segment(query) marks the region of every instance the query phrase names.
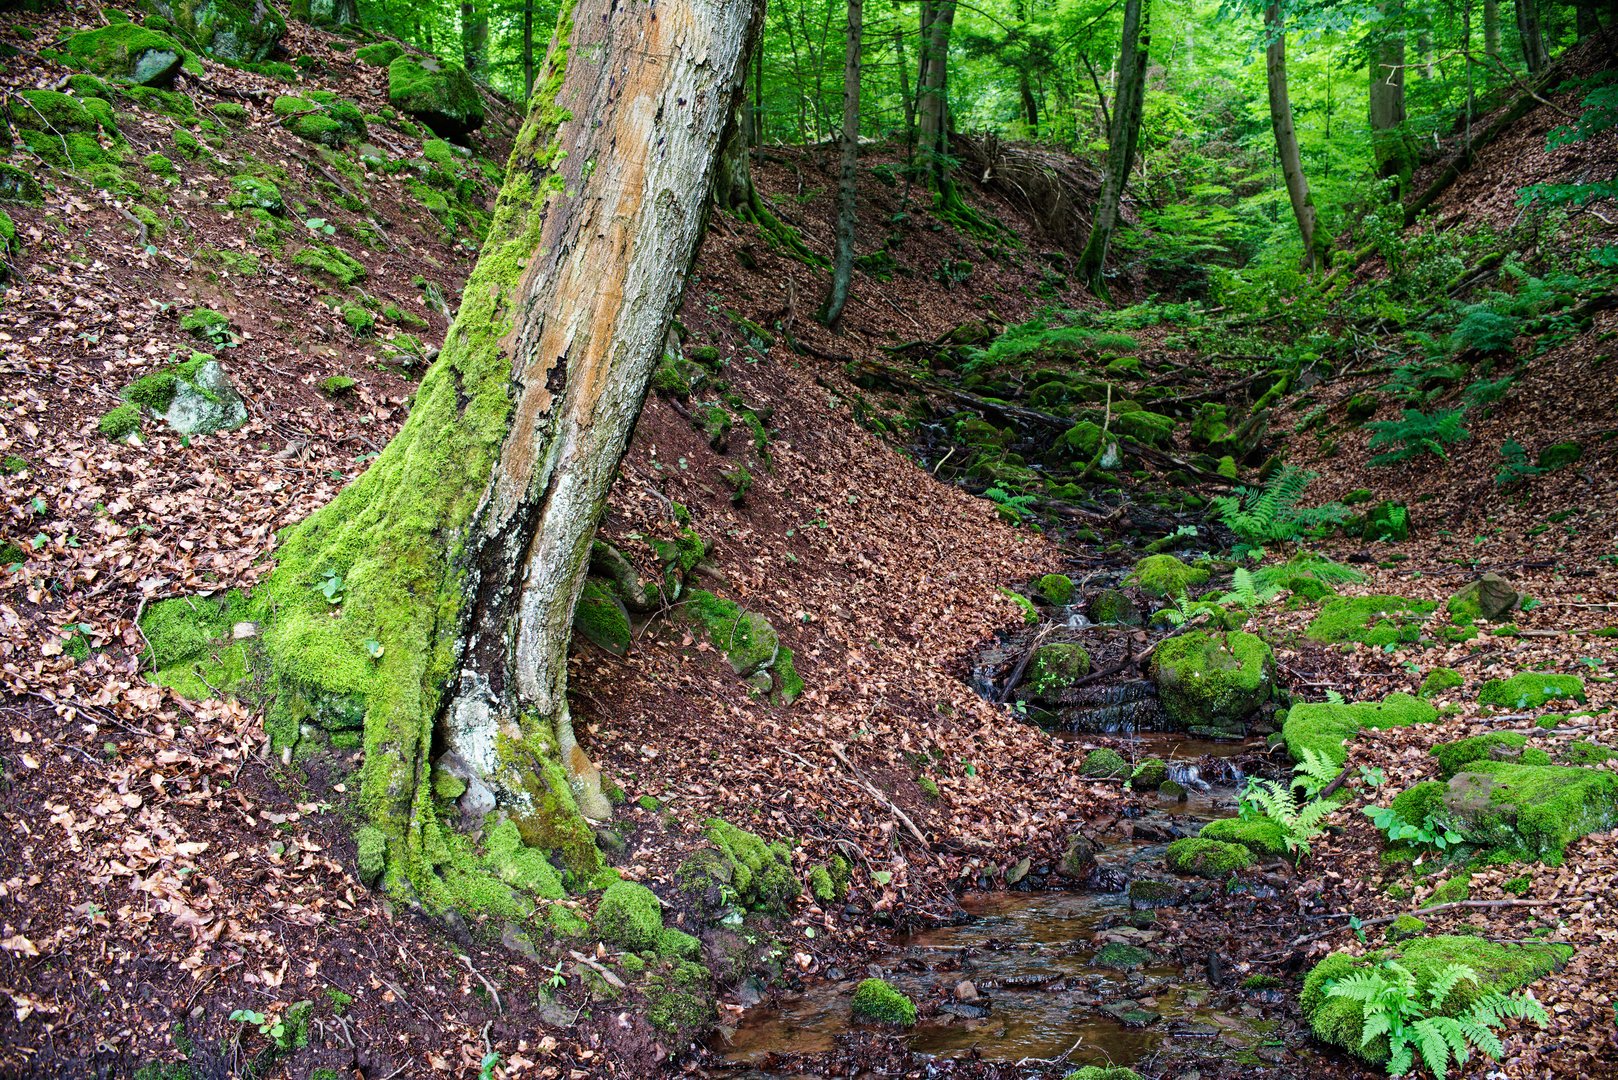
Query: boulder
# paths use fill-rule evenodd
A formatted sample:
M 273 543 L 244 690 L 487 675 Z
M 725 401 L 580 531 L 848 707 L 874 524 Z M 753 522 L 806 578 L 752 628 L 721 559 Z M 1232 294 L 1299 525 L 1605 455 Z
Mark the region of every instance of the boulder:
M 1083 646 L 1073 643 L 1056 643 L 1039 646 L 1028 674 L 1028 688 L 1035 697 L 1046 697 L 1067 688 L 1091 671 L 1091 658 Z
M 261 0 L 153 0 L 151 7 L 172 21 L 182 33 L 193 40 L 206 54 L 221 60 L 240 62 L 259 62 L 268 58 L 285 32 L 285 21 L 277 11 Z
M 484 123 L 483 105 L 477 87 L 464 68 L 432 57 L 401 55 L 389 64 L 389 100 L 393 106 L 421 121 L 442 138 L 461 140 Z
M 1152 654 L 1151 674 L 1168 718 L 1193 732 L 1221 735 L 1238 735 L 1244 732 L 1244 720 L 1272 697 L 1275 663 L 1273 651 L 1262 639 L 1242 631 L 1191 631 L 1162 641 Z
M 1512 852 L 1523 858 L 1560 864 L 1565 845 L 1589 833 L 1606 831 L 1618 823 L 1618 772 L 1577 767 L 1523 764 L 1491 759 L 1470 762 L 1449 781 L 1442 804 L 1453 822 L 1469 841 Z
M 1091 595 L 1086 602 L 1085 615 L 1094 624 L 1118 624 L 1134 626 L 1142 625 L 1144 621 L 1139 610 L 1127 594 L 1118 589 L 1103 589 Z
M 293 0 L 288 9 L 292 17 L 316 26 L 335 27 L 357 25 L 360 21 L 356 0 Z
M 1453 621 L 1459 625 L 1468 625 L 1476 620 L 1495 621 L 1516 610 L 1520 602 L 1520 596 L 1500 574 L 1489 572 L 1462 588 L 1447 601 L 1446 608 Z
M 216 360 L 210 359 L 195 368 L 188 376 L 175 379 L 173 398 L 162 415 L 170 427 L 182 435 L 191 436 L 238 428 L 248 420 L 245 403 L 230 381 L 222 365 Z
M 143 86 L 168 87 L 180 69 L 186 54 L 182 46 L 170 36 L 132 23 L 115 23 L 109 26 L 76 34 L 64 46 L 72 65 L 114 81 Z

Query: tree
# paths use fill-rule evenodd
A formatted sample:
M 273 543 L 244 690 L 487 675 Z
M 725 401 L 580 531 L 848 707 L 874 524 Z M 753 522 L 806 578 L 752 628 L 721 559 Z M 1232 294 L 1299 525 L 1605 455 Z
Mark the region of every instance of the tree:
M 1521 49 L 1525 63 L 1530 73 L 1538 74 L 1549 65 L 1549 56 L 1544 42 L 1539 11 L 1536 0 L 1516 0 L 1515 7 Z
M 847 0 L 847 39 L 844 78 L 844 108 L 840 144 L 841 154 L 836 244 L 832 277 L 820 321 L 833 330 L 838 329 L 850 287 L 855 249 L 857 179 L 861 78 L 862 0 Z
M 1096 295 L 1107 296 L 1104 278 L 1105 261 L 1118 220 L 1123 190 L 1126 186 L 1136 150 L 1143 111 L 1145 85 L 1150 44 L 1149 0 L 1126 0 L 1122 36 L 1117 68 L 1115 100 L 1109 125 L 1108 157 L 1102 187 L 1092 214 L 1092 227 L 1078 265 L 1078 276 Z
M 1265 7 L 1265 22 L 1267 37 L 1266 60 L 1267 87 L 1273 129 L 1285 184 L 1300 231 L 1304 250 L 1302 264 L 1305 269 L 1315 269 L 1323 263 L 1322 252 L 1317 250 L 1316 213 L 1311 197 L 1307 178 L 1303 171 L 1288 89 L 1286 61 L 1286 28 L 1279 0 L 1272 0 Z
M 1483 11 L 1485 50 L 1486 56 L 1493 57 L 1500 55 L 1500 33 L 1499 0 L 1484 0 Z
M 1380 9 L 1380 18 L 1372 26 L 1366 42 L 1369 59 L 1369 115 L 1374 155 L 1378 177 L 1397 181 L 1397 197 L 1403 201 L 1417 161 L 1406 131 L 1405 76 L 1406 36 L 1403 24 L 1404 10 L 1400 0 L 1385 0 Z
M 489 0 L 460 0 L 462 56 L 463 64 L 469 74 L 481 81 L 486 81 L 488 77 L 489 16 L 488 7 Z
M 406 424 L 365 474 L 284 538 L 273 574 L 254 593 L 276 698 L 267 722 L 273 744 L 286 749 L 334 716 L 364 715 L 361 858 L 432 907 L 474 901 L 487 881 L 446 819 L 452 797 L 464 822 L 477 826 L 496 807 L 510 816 L 528 844 L 556 851 L 572 871 L 587 876 L 600 866 L 587 820 L 607 813 L 592 765 L 574 737 L 566 696 L 566 647 L 596 525 L 664 342 L 702 226 L 703 207 L 759 13 L 756 0 L 686 0 L 658 7 L 582 0 L 561 14 L 479 259 L 439 358 L 422 381 Z

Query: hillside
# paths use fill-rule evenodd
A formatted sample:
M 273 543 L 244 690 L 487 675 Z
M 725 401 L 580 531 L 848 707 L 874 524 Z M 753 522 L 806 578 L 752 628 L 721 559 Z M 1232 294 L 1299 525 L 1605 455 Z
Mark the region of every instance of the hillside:
M 171 92 L 98 86 L 47 47 L 88 24 L 80 12 L 23 13 L 5 30 L 7 111 L 18 138 L 0 180 L 36 179 L 40 197 L 2 204 L 16 230 L 0 312 L 5 384 L 4 764 L 0 973 L 15 1019 L 0 1029 L 0 1071 L 17 1076 L 635 1076 L 693 1074 L 1052 1076 L 1115 1056 L 1149 1076 L 1372 1075 L 1366 1064 L 1312 1036 L 1303 977 L 1334 950 L 1363 953 L 1396 917 L 1436 901 L 1424 930 L 1513 946 L 1549 1024 L 1507 1029 L 1501 1067 L 1476 1060 L 1451 1076 L 1615 1074 L 1612 821 L 1596 813 L 1546 859 L 1513 858 L 1502 841 L 1464 865 L 1386 844 L 1360 808 L 1439 775 L 1430 747 L 1502 729 L 1610 781 L 1617 753 L 1618 491 L 1611 276 L 1571 271 L 1572 250 L 1615 239 L 1599 205 L 1530 241 L 1518 230 L 1517 188 L 1575 178 L 1618 155 L 1615 132 L 1547 153 L 1554 108 L 1528 110 L 1396 245 L 1420 270 L 1367 257 L 1310 330 L 1268 309 L 1218 314 L 1150 301 L 1163 281 L 1119 267 L 1136 307 L 1109 311 L 1072 279 L 1075 256 L 987 171 L 960 180 L 971 205 L 1000 224 L 991 236 L 957 231 L 904 176 L 899 147 L 868 147 L 861 162 L 857 285 L 839 335 L 815 322 L 834 240 L 837 161 L 826 147 L 770 147 L 754 161 L 758 190 L 811 253 L 807 262 L 747 223 L 714 212 L 599 532 L 630 568 L 598 552 L 569 662 L 570 711 L 615 809 L 594 837 L 616 880 L 649 885 L 663 909 L 642 947 L 615 938 L 601 884 L 527 864 L 523 906 L 439 910 L 379 888 L 356 841 L 359 731 L 338 725 L 317 754 L 271 753 L 262 670 L 220 694 L 202 660 L 177 677 L 149 640 L 151 606 L 180 596 L 202 605 L 254 587 L 273 568 L 278 538 L 365 470 L 405 421 L 475 262 L 520 117 L 491 93 L 486 124 L 459 146 L 393 109 L 374 41 L 290 22 L 280 65 L 225 65 L 193 52 Z M 1239 780 L 1290 777 L 1288 717 L 1401 693 L 1432 704 L 1424 723 L 1361 733 L 1341 762 L 1348 802 L 1306 858 L 1267 848 L 1229 873 L 1165 875 L 1163 845 L 1235 810 Z M 1176 636 L 1238 626 L 1274 645 L 1262 696 L 1225 748 L 1200 733 L 1064 729 L 1058 714 L 1119 707 L 1161 679 L 1149 654 Z M 1274 480 L 1283 462 L 1317 473 L 1302 504 L 1357 508 L 1359 535 L 1337 526 L 1267 540 L 1272 566 L 1308 547 L 1348 573 L 1253 604 L 1221 597 L 1246 573 L 1213 498 Z M 213 355 L 247 409 L 240 428 L 188 437 L 134 408 L 138 431 L 108 423 L 132 384 Z M 1390 640 L 1318 641 L 1310 627 L 1337 593 L 1437 605 L 1486 571 L 1510 579 L 1511 615 L 1466 625 L 1424 608 Z M 918 937 L 983 913 L 981 891 L 1015 899 L 1102 895 L 1105 917 L 1033 944 Z M 1465 402 L 1470 385 L 1510 377 L 1465 415 L 1469 438 L 1392 467 L 1372 466 L 1365 423 Z M 928 1044 L 847 1024 L 847 999 L 866 970 L 918 989 Z M 1389 368 L 1469 305 L 1506 312 L 1507 340 L 1398 377 Z M 1087 1044 L 1061 1056 L 991 1010 L 1025 992 L 1085 1014 Z M 1107 980 L 993 966 L 1055 942 L 1064 955 L 1122 946 L 1146 951 Z M 1578 701 L 1485 708 L 1488 682 L 1540 670 L 1581 677 Z M 1403 275 L 1407 310 L 1459 280 L 1441 319 L 1369 314 L 1352 301 Z M 766 1026 L 819 993 L 831 995 L 812 1046 Z M 1182 555 L 1193 599 L 1153 585 L 1138 559 Z M 1083 642 L 1083 668 L 1042 681 L 1036 649 Z M 1364 510 L 1395 504 L 1408 535 L 1365 532 Z M 1611 30 L 1568 62 L 1583 77 L 1609 63 Z M 1304 362 L 1285 348 L 1313 333 L 1351 344 Z M 1537 471 L 1497 483 L 1510 439 Z M 1181 809 L 1187 766 L 1216 781 Z M 258 631 L 226 624 L 211 661 Z M 1139 882 L 1163 884 L 1172 901 L 1134 904 Z M 1567 87 L 1549 99 L 1571 114 L 1584 91 Z

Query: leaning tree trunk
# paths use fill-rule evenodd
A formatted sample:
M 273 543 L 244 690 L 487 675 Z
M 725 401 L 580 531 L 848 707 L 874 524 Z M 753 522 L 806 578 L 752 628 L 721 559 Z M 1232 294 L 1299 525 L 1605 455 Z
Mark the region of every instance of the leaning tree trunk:
M 1146 0 L 1126 0 L 1120 51 L 1117 67 L 1117 87 L 1109 131 L 1108 157 L 1102 187 L 1092 214 L 1091 231 L 1079 261 L 1077 275 L 1096 295 L 1106 297 L 1104 269 L 1111 238 L 1118 223 L 1122 196 L 1132 166 L 1143 111 L 1144 93 L 1150 45 L 1149 6 Z
M 836 243 L 830 286 L 821 314 L 821 321 L 834 332 L 838 329 L 850 288 L 855 249 L 858 143 L 860 116 L 862 17 L 862 0 L 847 0 L 847 37 L 843 91 L 844 103 L 841 137 L 841 158 Z
M 1396 0 L 1388 0 L 1381 8 L 1382 19 L 1373 26 L 1370 53 L 1369 117 L 1374 155 L 1378 178 L 1397 181 L 1396 199 L 1403 202 L 1417 161 L 1404 126 L 1406 118 L 1405 93 L 1405 67 L 1406 39 L 1402 22 L 1404 15 L 1402 5 Z
M 1268 96 L 1274 133 L 1287 191 L 1302 237 L 1304 252 L 1302 263 L 1305 269 L 1315 269 L 1324 261 L 1316 248 L 1316 213 L 1302 166 L 1299 146 L 1295 130 L 1287 83 L 1285 26 L 1279 2 L 1272 2 L 1265 8 L 1265 20 L 1269 41 L 1266 52 Z
M 421 382 L 408 421 L 367 472 L 288 536 L 261 596 L 276 702 L 270 719 L 271 739 L 284 747 L 333 718 L 363 716 L 362 861 L 433 906 L 454 904 L 473 894 L 464 843 L 446 825 L 453 810 L 475 828 L 496 808 L 515 822 L 526 843 L 556 851 L 573 872 L 586 876 L 600 865 L 587 820 L 607 812 L 590 763 L 574 739 L 565 690 L 570 621 L 606 496 L 642 403 L 699 238 L 720 139 L 730 118 L 757 16 L 757 0 L 679 0 L 655 6 L 582 0 L 563 9 L 483 247 L 438 360 Z

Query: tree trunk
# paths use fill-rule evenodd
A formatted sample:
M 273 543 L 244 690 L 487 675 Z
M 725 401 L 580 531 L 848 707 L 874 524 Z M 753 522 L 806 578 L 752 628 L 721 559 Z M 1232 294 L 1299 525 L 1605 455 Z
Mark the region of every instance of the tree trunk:
M 897 26 L 893 32 L 894 44 L 900 88 L 900 96 L 904 113 L 904 139 L 906 147 L 914 149 L 916 135 L 916 115 L 915 102 L 909 86 L 908 69 L 904 48 L 904 31 Z
M 1030 138 L 1038 137 L 1039 129 L 1039 111 L 1037 99 L 1033 91 L 1030 80 L 1025 72 L 1019 72 L 1019 91 Z
M 1539 13 L 1536 0 L 1516 0 L 1516 14 L 1522 53 L 1529 72 L 1537 75 L 1548 65 L 1549 60 L 1543 38 Z
M 760 34 L 758 42 L 754 50 L 754 59 L 752 67 L 754 80 L 753 93 L 751 97 L 753 122 L 750 136 L 750 146 L 756 149 L 762 147 L 765 113 L 763 93 L 764 47 L 762 34 Z
M 1598 11 L 1592 0 L 1585 0 L 1575 4 L 1575 27 L 1577 40 L 1582 40 L 1591 35 L 1600 31 L 1600 24 Z
M 1402 201 L 1406 195 L 1416 162 L 1404 126 L 1406 118 L 1405 97 L 1405 64 L 1406 44 L 1402 5 L 1396 0 L 1389 0 L 1381 6 L 1381 19 L 1373 25 L 1369 47 L 1370 58 L 1369 116 L 1376 170 L 1379 178 L 1396 180 L 1397 186 L 1396 198 Z
M 831 330 L 837 331 L 850 288 L 855 246 L 858 143 L 860 116 L 862 14 L 862 0 L 847 0 L 847 36 L 843 94 L 844 104 L 841 137 L 841 159 L 836 240 L 832 277 L 820 320 Z
M 488 45 L 489 33 L 488 0 L 461 0 L 461 29 L 463 62 L 467 72 L 480 81 L 488 81 Z
M 1273 128 L 1288 195 L 1301 233 L 1304 251 L 1302 264 L 1305 269 L 1315 269 L 1323 264 L 1322 252 L 1316 251 L 1316 213 L 1302 166 L 1299 146 L 1295 130 L 1287 83 L 1285 26 L 1279 2 L 1272 2 L 1265 8 L 1265 20 L 1269 41 L 1266 52 L 1267 88 Z
M 440 356 L 421 382 L 406 424 L 364 475 L 286 537 L 271 577 L 258 593 L 276 698 L 267 726 L 278 747 L 315 735 L 329 718 L 364 717 L 361 859 L 431 907 L 452 906 L 501 888 L 443 820 L 455 799 L 463 826 L 480 827 L 491 810 L 510 816 L 529 845 L 554 850 L 574 873 L 586 877 L 600 867 L 588 820 L 608 813 L 591 764 L 574 739 L 566 696 L 566 648 L 596 524 L 640 408 L 699 239 L 719 142 L 732 112 L 758 11 L 756 0 L 682 0 L 656 6 L 580 0 L 563 9 L 483 247 Z
M 522 38 L 521 47 L 524 78 L 524 103 L 528 101 L 532 95 L 535 76 L 534 27 L 535 0 L 523 0 L 522 17 Z
M 918 150 L 935 181 L 947 172 L 943 158 L 946 151 L 947 75 L 947 61 L 950 35 L 955 13 L 955 0 L 937 0 L 932 6 L 932 15 L 926 38 L 922 83 L 919 88 L 918 129 Z
M 1485 54 L 1492 57 L 1500 55 L 1500 31 L 1499 0 L 1484 0 L 1483 7 Z
M 1106 257 L 1118 222 L 1122 196 L 1132 168 L 1143 108 L 1150 39 L 1148 0 L 1126 0 L 1114 102 L 1108 134 L 1108 157 L 1102 187 L 1092 214 L 1092 227 L 1078 264 L 1077 275 L 1096 295 L 1108 296 L 1104 276 Z

